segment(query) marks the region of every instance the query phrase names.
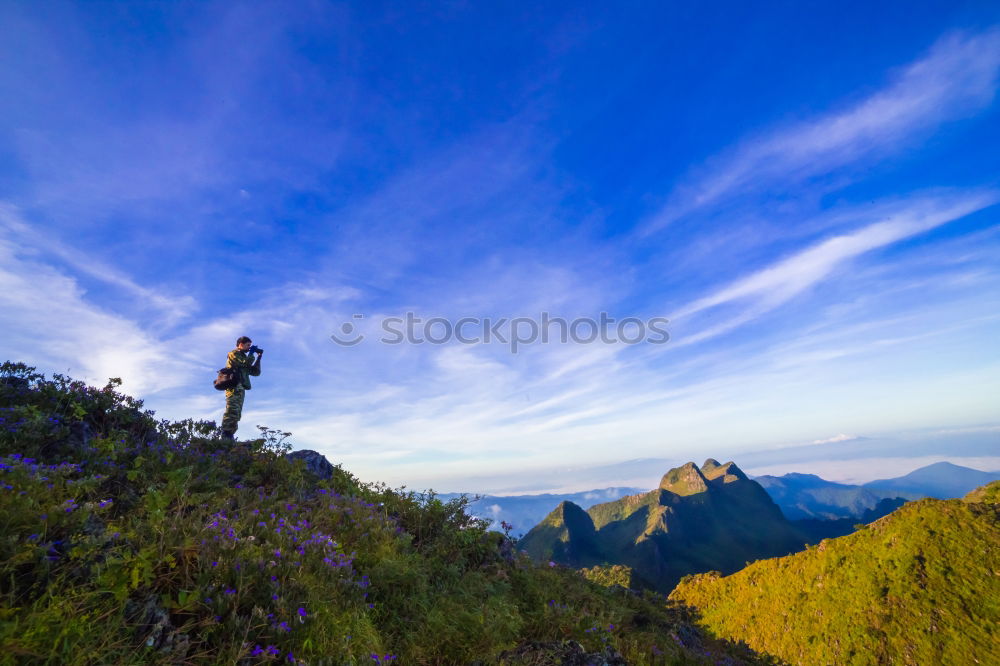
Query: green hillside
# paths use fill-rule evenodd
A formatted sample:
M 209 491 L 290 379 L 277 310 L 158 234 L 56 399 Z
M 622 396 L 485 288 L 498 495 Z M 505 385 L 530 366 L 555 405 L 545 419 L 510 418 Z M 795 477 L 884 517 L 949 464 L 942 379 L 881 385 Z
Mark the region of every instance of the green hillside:
M 997 480 L 974 490 L 968 493 L 962 500 L 966 502 L 977 502 L 1000 503 L 1000 480 Z
M 57 374 L 50 381 L 23 364 L 4 363 L 0 375 L 0 664 L 307 664 L 311 665 L 404 664 L 552 664 L 565 655 L 611 664 L 760 663 L 749 651 L 711 638 L 689 622 L 683 608 L 664 607 L 663 600 L 588 581 L 576 571 L 546 563 L 538 566 L 514 550 L 511 540 L 465 513 L 465 499 L 448 502 L 360 481 L 338 467 L 316 469 L 324 479 L 287 455 L 286 433 L 261 427 L 261 438 L 235 444 L 222 441 L 213 422 L 157 421 L 140 401 L 116 392 L 116 378 L 100 390 Z
M 795 664 L 1000 664 L 1000 506 L 994 503 L 928 499 L 910 503 L 851 535 L 826 541 L 795 555 L 757 562 L 726 578 L 716 573 L 696 575 L 682 581 L 669 598 L 698 608 L 703 625 L 719 636 L 747 642 L 753 649 L 763 651 Z
M 701 468 L 691 462 L 669 471 L 663 477 L 658 489 L 593 506 L 585 512 L 571 503 L 565 503 L 519 541 L 519 547 L 538 561 L 550 559 L 569 566 L 620 565 L 629 568 L 635 585 L 667 592 L 686 574 L 715 570 L 733 572 L 743 567 L 748 561 L 793 552 L 803 547 L 805 539 L 785 518 L 763 488 L 749 478 L 731 461 L 723 465 L 709 458 Z M 580 517 L 581 513 L 592 519 L 592 527 Z M 569 526 L 563 516 L 572 516 L 575 522 Z
M 872 509 L 864 511 L 859 517 L 828 520 L 808 519 L 791 521 L 795 528 L 803 537 L 805 543 L 811 545 L 817 544 L 824 539 L 841 537 L 853 533 L 859 525 L 864 525 L 875 521 L 889 514 L 905 504 L 905 500 L 901 498 L 884 498 Z

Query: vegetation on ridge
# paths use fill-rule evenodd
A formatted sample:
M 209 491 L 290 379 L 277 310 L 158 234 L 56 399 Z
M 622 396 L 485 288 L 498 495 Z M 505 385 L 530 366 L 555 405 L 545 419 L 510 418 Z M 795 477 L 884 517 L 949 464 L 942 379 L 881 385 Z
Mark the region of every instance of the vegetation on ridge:
M 213 422 L 157 421 L 140 401 L 116 392 L 117 378 L 99 390 L 57 374 L 49 381 L 24 364 L 7 362 L 0 373 L 0 663 L 81 664 L 199 664 L 203 663 L 398 664 L 544 663 L 539 651 L 585 649 L 636 664 L 695 663 L 753 663 L 757 658 L 746 650 L 707 637 L 689 622 L 686 611 L 659 598 L 600 586 L 563 567 L 536 564 L 515 552 L 510 539 L 465 513 L 466 499 L 450 501 L 363 482 L 336 466 L 329 480 L 318 480 L 288 456 L 287 433 L 261 427 L 261 438 L 236 445 L 221 440 Z
M 983 502 L 996 504 L 1000 502 L 1000 479 L 985 485 L 970 492 L 962 499 L 966 502 Z
M 972 501 L 928 499 L 910 503 L 849 536 L 824 541 L 796 555 L 759 561 L 725 578 L 716 573 L 693 575 L 681 581 L 670 598 L 697 607 L 704 625 L 720 637 L 744 641 L 752 647 L 794 664 L 975 664 L 1000 663 L 1000 583 L 1000 506 L 994 503 L 997 498 L 995 486 L 973 495 Z

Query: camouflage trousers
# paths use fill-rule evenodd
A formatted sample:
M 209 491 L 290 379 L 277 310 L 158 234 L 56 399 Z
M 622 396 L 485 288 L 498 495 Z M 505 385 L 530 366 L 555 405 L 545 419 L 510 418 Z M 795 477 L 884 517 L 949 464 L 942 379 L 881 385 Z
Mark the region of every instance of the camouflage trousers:
M 221 428 L 223 430 L 235 433 L 238 427 L 238 423 L 241 417 L 245 397 L 246 389 L 239 385 L 238 387 L 225 390 L 226 405 Z

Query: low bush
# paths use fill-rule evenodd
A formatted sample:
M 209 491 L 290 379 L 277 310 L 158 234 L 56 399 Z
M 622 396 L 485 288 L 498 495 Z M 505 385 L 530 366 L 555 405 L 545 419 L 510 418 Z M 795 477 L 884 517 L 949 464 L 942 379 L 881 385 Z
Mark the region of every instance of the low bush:
M 468 514 L 466 497 L 444 503 L 434 495 L 363 482 L 336 465 L 331 479 L 317 480 L 300 462 L 287 457 L 290 433 L 261 426 L 259 438 L 235 444 L 222 439 L 213 421 L 157 421 L 141 401 L 119 393 L 117 378 L 99 390 L 57 374 L 50 380 L 22 363 L 6 362 L 0 372 L 0 662 L 52 664 L 200 664 L 204 663 L 425 664 L 513 663 L 510 651 L 533 642 L 560 644 L 572 641 L 591 651 L 616 650 L 631 664 L 754 662 L 753 653 L 706 637 L 692 627 L 684 610 L 654 596 L 600 587 L 567 568 L 535 565 L 516 552 L 511 539 Z

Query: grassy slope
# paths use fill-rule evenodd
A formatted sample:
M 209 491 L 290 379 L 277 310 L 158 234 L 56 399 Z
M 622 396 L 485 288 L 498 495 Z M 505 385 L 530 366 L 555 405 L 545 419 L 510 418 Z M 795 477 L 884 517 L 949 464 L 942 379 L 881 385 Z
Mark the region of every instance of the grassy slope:
M 797 664 L 868 664 L 872 663 L 947 664 L 1000 663 L 1000 531 L 997 504 L 926 500 L 910 503 L 852 535 L 826 541 L 799 554 L 757 562 L 726 578 L 713 574 L 694 575 L 680 583 L 670 598 L 699 608 L 702 623 L 719 636 L 746 642 L 753 648 Z
M 55 374 L 51 381 L 22 364 L 4 363 L 0 379 L 0 663 L 81 664 L 198 664 L 202 663 L 419 664 L 522 663 L 501 659 L 502 651 L 533 642 L 579 641 L 590 651 L 612 646 L 634 664 L 700 663 L 735 657 L 752 661 L 753 655 L 705 637 L 685 620 L 684 610 L 665 606 L 663 600 L 602 587 L 563 567 L 537 566 L 514 552 L 512 542 L 465 513 L 465 499 L 446 502 L 362 482 L 337 467 L 329 481 L 318 481 L 285 455 L 284 433 L 264 428 L 259 439 L 233 446 L 219 439 L 213 422 L 157 422 L 141 402 L 115 392 L 116 379 L 100 390 Z
M 962 500 L 966 502 L 977 502 L 1000 503 L 1000 480 L 997 480 L 974 490 L 968 493 Z

